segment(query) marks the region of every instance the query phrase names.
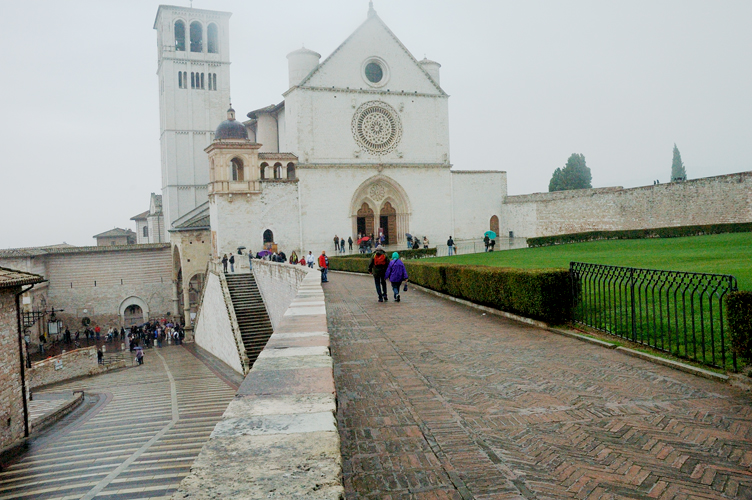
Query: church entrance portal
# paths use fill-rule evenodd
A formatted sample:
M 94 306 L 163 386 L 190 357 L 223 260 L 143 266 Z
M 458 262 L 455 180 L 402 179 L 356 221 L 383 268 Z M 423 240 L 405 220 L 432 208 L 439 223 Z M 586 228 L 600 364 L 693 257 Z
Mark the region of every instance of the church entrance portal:
M 387 245 L 396 244 L 398 236 L 396 230 L 396 220 L 397 212 L 390 202 L 386 202 L 380 212 L 380 227 L 383 232 L 386 239 L 385 241 Z
M 143 311 L 140 306 L 134 304 L 127 307 L 124 314 L 123 319 L 124 325 L 126 328 L 143 323 Z
M 374 233 L 374 211 L 369 207 L 367 203 L 363 203 L 361 207 L 357 212 L 357 234 L 369 236 Z

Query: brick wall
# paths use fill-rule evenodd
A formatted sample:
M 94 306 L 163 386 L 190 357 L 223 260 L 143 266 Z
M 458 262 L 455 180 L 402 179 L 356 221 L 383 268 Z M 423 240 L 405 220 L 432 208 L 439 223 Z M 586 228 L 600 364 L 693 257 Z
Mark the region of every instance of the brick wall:
M 501 232 L 514 231 L 515 236 L 532 237 L 600 230 L 616 230 L 742 222 L 752 222 L 752 171 L 734 174 L 698 179 L 680 183 L 673 183 L 627 189 L 619 188 L 607 188 L 512 196 L 507 196 L 503 209 Z
M 300 284 L 309 272 L 314 272 L 318 275 L 318 270 L 312 271 L 308 268 L 293 265 L 254 260 L 253 265 L 253 273 L 265 304 L 274 330 L 276 330 L 285 312 L 289 307 L 296 295 Z
M 18 338 L 18 329 L 15 294 L 18 290 L 14 288 L 0 290 L 0 450 L 5 449 L 24 437 L 23 392 L 21 378 Z
M 108 369 L 98 364 L 96 347 L 93 346 L 70 351 L 32 364 L 31 368 L 27 370 L 27 384 L 30 389 L 64 381 L 77 377 L 95 375 L 111 369 L 125 366 L 124 362 L 108 365 Z

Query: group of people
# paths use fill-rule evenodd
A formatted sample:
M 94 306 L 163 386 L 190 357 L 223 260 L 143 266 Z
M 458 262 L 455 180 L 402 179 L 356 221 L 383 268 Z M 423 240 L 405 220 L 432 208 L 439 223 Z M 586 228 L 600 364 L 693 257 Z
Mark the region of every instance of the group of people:
M 335 253 L 345 253 L 345 244 L 347 243 L 349 251 L 352 251 L 354 242 L 351 236 L 347 238 L 349 239 L 340 238 L 335 234 L 333 239 L 335 248 Z M 360 240 L 360 235 L 359 238 Z
M 420 237 L 414 237 L 408 234 L 407 237 L 407 250 L 414 249 L 412 250 L 420 249 L 421 245 Z M 429 249 L 429 240 L 425 235 L 422 239 L 422 245 L 423 249 Z
M 391 285 L 395 302 L 401 302 L 400 290 L 407 291 L 408 274 L 402 260 L 397 252 L 393 252 L 391 258 L 387 257 L 386 253 L 380 244 L 376 250 L 369 263 L 368 271 L 373 277 L 378 296 L 378 302 L 388 302 L 388 297 L 386 281 L 389 281 Z

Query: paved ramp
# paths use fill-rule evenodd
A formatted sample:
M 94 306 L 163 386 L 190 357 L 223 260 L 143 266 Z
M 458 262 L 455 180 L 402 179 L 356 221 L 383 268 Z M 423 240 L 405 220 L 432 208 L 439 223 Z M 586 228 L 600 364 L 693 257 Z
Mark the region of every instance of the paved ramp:
M 676 371 L 475 310 L 416 291 L 402 293 L 402 303 L 378 303 L 372 278 L 332 273 L 325 289 L 334 360 L 347 499 L 707 499 L 752 498 L 752 398 L 732 388 Z
M 160 349 L 148 349 L 145 354 L 145 364 L 56 386 L 52 391 L 71 390 L 84 390 L 88 397 L 84 405 L 33 440 L 30 451 L 0 473 L 0 500 L 17 499 L 53 500 L 71 499 L 167 499 L 186 475 L 204 443 L 234 395 L 240 378 L 209 357 L 203 362 L 185 347 L 171 346 Z

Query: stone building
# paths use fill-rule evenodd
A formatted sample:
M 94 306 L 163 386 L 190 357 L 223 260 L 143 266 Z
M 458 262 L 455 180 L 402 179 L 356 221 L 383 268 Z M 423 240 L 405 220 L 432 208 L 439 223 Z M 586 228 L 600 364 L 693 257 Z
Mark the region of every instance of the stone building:
M 113 229 L 93 236 L 97 242 L 97 246 L 119 246 L 136 244 L 136 233 L 135 233 L 129 229 L 115 228 Z
M 162 201 L 162 195 L 151 193 L 149 210 L 143 212 L 131 218 L 136 224 L 136 244 L 161 243 L 166 242 Z
M 11 447 L 29 434 L 28 415 L 25 396 L 26 392 L 25 381 L 25 343 L 22 338 L 20 314 L 22 293 L 45 280 L 41 276 L 0 267 L 0 453 Z
M 206 179 L 208 204 L 196 203 L 190 217 L 186 210 L 169 208 L 175 199 L 163 191 L 171 236 L 180 261 L 179 272 L 202 272 L 209 254 L 218 257 L 244 247 L 256 251 L 273 244 L 287 252 L 331 250 L 333 236 L 385 235 L 388 244 L 404 244 L 406 233 L 427 237 L 434 242 L 444 241 L 451 235 L 459 239 L 481 236 L 499 216 L 506 191 L 506 173 L 498 171 L 454 171 L 450 160 L 447 93 L 440 86 L 440 64 L 427 59 L 417 60 L 375 12 L 371 4 L 366 20 L 324 62 L 316 52 L 302 48 L 288 55 L 289 87 L 281 90 L 285 101 L 247 113 L 249 121 L 238 121 L 232 108 L 213 134 L 206 134 L 207 170 L 193 179 Z M 217 58 L 224 65 L 230 52 L 226 44 L 228 14 L 161 6 L 158 13 L 160 57 L 171 61 L 189 59 L 191 67 L 209 54 L 193 55 L 180 50 L 184 23 L 216 23 L 220 34 Z M 160 91 L 164 93 L 162 115 L 174 113 L 165 106 L 191 93 L 182 88 L 179 70 L 168 71 L 160 64 Z M 186 246 L 178 235 L 191 229 L 191 243 L 211 246 L 200 252 L 204 259 L 190 266 L 181 253 Z M 176 144 L 176 151 L 167 156 L 190 154 L 197 173 L 200 165 L 196 159 L 197 131 L 192 146 Z M 216 115 L 215 100 L 203 100 L 204 112 L 198 113 L 199 102 L 192 102 L 192 111 L 203 119 Z M 163 172 L 172 170 L 163 156 Z M 184 294 L 189 290 L 183 279 Z

